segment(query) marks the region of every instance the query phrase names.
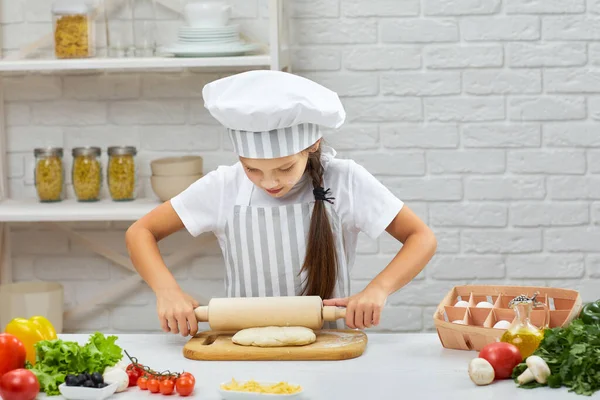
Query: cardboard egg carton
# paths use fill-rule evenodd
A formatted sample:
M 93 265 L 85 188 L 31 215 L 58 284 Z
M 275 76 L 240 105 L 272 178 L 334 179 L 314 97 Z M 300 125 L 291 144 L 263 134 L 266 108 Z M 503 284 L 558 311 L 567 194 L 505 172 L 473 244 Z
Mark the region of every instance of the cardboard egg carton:
M 443 347 L 452 349 L 480 351 L 486 344 L 498 341 L 507 328 L 502 326 L 512 323 L 516 318 L 515 310 L 509 308 L 509 302 L 518 295 L 525 295 L 531 297 L 537 292 L 536 300 L 548 307 L 539 306 L 532 309 L 530 316 L 531 323 L 540 328 L 550 328 L 566 326 L 579 315 L 582 307 L 582 301 L 578 292 L 574 290 L 557 288 L 526 286 L 471 285 L 455 286 L 450 290 L 438 306 L 433 316 L 436 329 Z M 499 325 L 495 325 L 500 321 L 507 321 Z M 465 303 L 456 304 L 463 301 L 468 302 L 468 307 Z

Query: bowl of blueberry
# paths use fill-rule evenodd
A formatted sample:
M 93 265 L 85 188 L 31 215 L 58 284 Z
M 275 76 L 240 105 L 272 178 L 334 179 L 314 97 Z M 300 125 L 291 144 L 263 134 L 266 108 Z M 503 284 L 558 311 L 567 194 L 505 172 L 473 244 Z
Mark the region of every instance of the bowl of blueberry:
M 62 396 L 69 400 L 103 400 L 114 394 L 118 386 L 118 382 L 110 383 L 111 384 L 105 382 L 101 373 L 97 372 L 90 374 L 86 372 L 77 375 L 71 374 L 66 376 L 65 382 L 59 386 L 59 390 Z

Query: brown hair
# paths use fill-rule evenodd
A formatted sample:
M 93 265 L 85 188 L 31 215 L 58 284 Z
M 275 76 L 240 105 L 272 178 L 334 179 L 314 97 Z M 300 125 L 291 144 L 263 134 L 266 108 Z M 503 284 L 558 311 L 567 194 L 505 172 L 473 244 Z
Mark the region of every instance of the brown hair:
M 312 213 L 304 263 L 301 270 L 307 272 L 306 283 L 302 292 L 303 295 L 316 295 L 324 299 L 332 298 L 337 278 L 337 258 L 333 233 L 323 200 L 317 200 Z M 321 153 L 320 145 L 317 150 L 309 154 L 306 170 L 310 175 L 314 188 L 322 187 L 323 183 L 323 168 L 320 161 Z

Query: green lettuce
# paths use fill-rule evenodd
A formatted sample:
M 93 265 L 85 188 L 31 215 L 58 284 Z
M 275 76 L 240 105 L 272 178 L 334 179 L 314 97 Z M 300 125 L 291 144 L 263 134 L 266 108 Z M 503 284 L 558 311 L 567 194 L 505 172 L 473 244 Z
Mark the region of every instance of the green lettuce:
M 36 375 L 40 384 L 40 391 L 45 392 L 48 396 L 59 395 L 58 386 L 64 382 L 67 375 L 74 374 L 99 372 L 103 373 L 106 367 L 115 366 L 122 359 L 122 349 L 116 344 L 117 336 L 106 336 L 99 332 L 92 334 L 84 346 L 80 346 L 77 342 L 65 341 L 61 339 L 39 341 L 35 344 L 36 354 L 36 361 L 35 366 L 27 365 L 30 370 Z

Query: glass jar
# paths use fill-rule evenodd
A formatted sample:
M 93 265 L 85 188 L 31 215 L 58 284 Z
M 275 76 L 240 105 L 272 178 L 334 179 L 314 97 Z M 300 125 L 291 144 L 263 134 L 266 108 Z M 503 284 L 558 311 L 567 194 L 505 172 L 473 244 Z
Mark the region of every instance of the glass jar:
M 130 201 L 135 199 L 136 195 L 136 177 L 135 156 L 137 152 L 136 148 L 132 146 L 115 146 L 107 148 L 109 157 L 107 172 L 107 178 L 109 191 L 111 198 L 115 201 Z
M 64 196 L 64 177 L 63 154 L 63 149 L 58 147 L 49 147 L 47 148 L 38 148 L 34 149 L 35 164 L 34 173 L 34 181 L 38 198 L 42 202 L 57 202 L 63 200 Z
M 96 53 L 95 42 L 95 24 L 92 7 L 86 0 L 56 0 L 52 6 L 53 22 L 54 52 L 56 57 L 60 59 L 79 58 L 93 57 Z
M 152 57 L 156 55 L 157 45 L 157 39 L 156 34 L 157 30 L 156 19 L 156 0 L 129 0 L 131 4 L 133 12 L 133 30 L 135 50 L 135 57 Z
M 509 302 L 509 308 L 515 309 L 515 319 L 507 330 L 501 337 L 499 341 L 513 344 L 518 348 L 524 360 L 532 354 L 538 347 L 544 336 L 544 329 L 536 327 L 530 320 L 531 311 L 534 307 L 543 306 L 547 311 L 547 305 L 536 301 L 537 293 L 531 298 L 521 294 Z
M 90 202 L 99 200 L 102 180 L 102 171 L 100 159 L 101 153 L 101 149 L 97 147 L 79 147 L 72 150 L 73 159 L 72 174 L 72 178 L 73 188 L 78 201 Z
M 131 57 L 135 56 L 133 13 L 133 0 L 124 0 L 117 3 L 115 0 L 105 0 L 104 6 L 105 14 L 104 16 L 106 25 L 108 52 L 109 57 L 119 58 L 122 57 Z

